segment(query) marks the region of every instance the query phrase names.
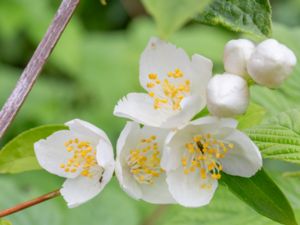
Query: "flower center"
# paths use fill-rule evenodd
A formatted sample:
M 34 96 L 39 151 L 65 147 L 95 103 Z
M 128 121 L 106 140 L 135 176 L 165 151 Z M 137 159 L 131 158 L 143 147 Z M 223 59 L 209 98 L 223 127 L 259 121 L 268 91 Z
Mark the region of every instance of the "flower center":
M 61 163 L 60 168 L 64 169 L 65 172 L 75 173 L 78 169 L 82 169 L 81 173 L 79 173 L 83 176 L 88 177 L 92 177 L 91 168 L 96 165 L 97 165 L 96 156 L 96 151 L 91 145 L 89 142 L 79 140 L 78 138 L 74 138 L 76 139 L 71 139 L 64 143 L 64 145 L 66 149 L 66 151 L 73 153 L 73 157 L 69 158 L 66 164 L 62 164 Z
M 163 107 L 165 108 L 169 108 L 175 111 L 177 110 L 181 110 L 180 102 L 190 93 L 190 80 L 184 78 L 183 72 L 179 69 L 174 69 L 176 70 L 168 72 L 168 77 L 171 79 L 167 79 L 159 80 L 156 73 L 149 73 L 148 77 L 150 81 L 147 83 L 147 87 L 150 89 L 149 96 L 153 98 L 154 102 L 153 105 L 154 109 L 159 109 Z
M 206 179 L 209 177 L 218 181 L 221 177 L 222 166 L 220 162 L 220 159 L 224 158 L 227 152 L 235 146 L 230 143 L 225 143 L 216 139 L 212 137 L 212 135 L 208 133 L 208 134 L 194 136 L 191 142 L 185 144 L 186 150 L 181 159 L 181 163 L 183 167 L 183 171 L 186 175 L 191 173 L 198 172 L 202 179 Z M 201 185 L 201 188 L 211 188 L 209 181 Z
M 142 139 L 136 148 L 131 150 L 129 156 L 128 154 L 127 163 L 130 168 L 130 172 L 132 173 L 136 181 L 140 183 L 147 184 L 152 184 L 155 178 L 159 177 L 163 171 L 160 165 L 160 153 L 158 149 L 158 145 L 155 141 L 157 137 L 153 135 L 147 139 Z

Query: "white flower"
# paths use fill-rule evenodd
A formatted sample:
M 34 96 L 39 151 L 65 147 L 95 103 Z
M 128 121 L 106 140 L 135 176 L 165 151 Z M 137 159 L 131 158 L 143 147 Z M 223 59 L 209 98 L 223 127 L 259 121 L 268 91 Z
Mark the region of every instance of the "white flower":
M 246 39 L 240 39 L 236 40 L 232 40 L 228 42 L 225 46 L 224 50 L 224 54 L 223 58 L 224 62 L 224 67 L 226 72 L 242 76 L 243 77 L 248 77 L 247 66 L 247 62 L 251 55 L 255 49 L 255 45 L 250 41 Z
M 134 122 L 128 122 L 121 133 L 117 143 L 116 175 L 122 188 L 131 196 L 136 199 L 141 199 L 148 202 L 156 204 L 165 204 L 174 202 L 174 201 L 170 194 L 165 180 L 166 178 L 165 173 L 160 166 L 160 160 L 162 152 L 163 144 L 168 133 L 168 130 L 144 126 L 141 128 L 139 124 Z
M 296 64 L 296 57 L 292 51 L 284 45 L 280 43 L 273 39 L 267 39 L 259 44 L 251 56 L 248 62 L 247 67 L 248 72 L 252 79 L 257 83 L 265 86 L 271 88 L 278 87 L 292 72 L 293 68 Z
M 205 89 L 208 81 L 212 73 L 212 62 L 208 59 L 195 53 L 190 60 L 187 54 L 182 49 L 158 39 L 152 37 L 141 56 L 140 63 L 140 84 L 149 93 L 131 93 L 119 101 L 114 110 L 116 116 L 124 117 L 149 126 L 167 128 L 173 128 L 188 122 L 191 119 L 206 105 L 205 96 Z
M 218 184 L 218 181 L 221 177 L 221 171 L 234 176 L 251 177 L 262 167 L 262 157 L 256 145 L 251 141 L 249 137 L 236 129 L 237 122 L 232 119 L 218 119 L 214 117 L 204 117 L 189 124 L 168 136 L 161 163 L 162 168 L 166 170 L 168 187 L 175 200 L 180 204 L 187 207 L 199 207 L 208 204 L 212 198 Z
M 225 73 L 222 75 L 216 75 L 212 78 L 210 80 L 207 87 L 207 106 L 210 113 L 215 116 L 222 117 L 232 117 L 236 115 L 243 114 L 247 109 L 249 102 L 249 90 L 246 81 L 242 78 L 238 76 L 231 74 Z
M 59 176 L 67 178 L 64 183 L 62 188 L 60 191 L 70 208 L 75 207 L 89 200 L 97 195 L 111 179 L 114 169 L 114 159 L 112 146 L 106 134 L 101 130 L 89 123 L 78 119 L 76 119 L 66 123 L 70 130 L 63 130 L 55 132 L 46 139 L 42 139 L 34 144 L 35 154 L 40 165 L 49 172 Z

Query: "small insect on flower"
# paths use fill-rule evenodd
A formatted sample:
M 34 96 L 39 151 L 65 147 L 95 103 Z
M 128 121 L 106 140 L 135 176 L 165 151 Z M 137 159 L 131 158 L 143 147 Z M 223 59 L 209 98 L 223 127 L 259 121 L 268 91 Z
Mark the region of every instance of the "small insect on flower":
M 114 110 L 116 116 L 124 117 L 149 126 L 165 128 L 175 128 L 188 122 L 200 111 L 206 106 L 205 90 L 208 82 L 212 74 L 212 62 L 208 59 L 195 53 L 190 60 L 189 56 L 182 49 L 158 39 L 159 38 L 151 38 L 146 48 L 141 56 L 140 63 L 140 82 L 142 86 L 148 93 L 131 93 L 119 101 Z
M 97 195 L 105 186 L 110 180 L 113 174 L 114 168 L 114 159 L 112 146 L 107 136 L 103 131 L 89 123 L 78 119 L 76 119 L 66 123 L 70 130 L 63 130 L 54 133 L 45 139 L 39 141 L 34 144 L 35 154 L 40 165 L 49 172 L 59 176 L 67 178 L 60 191 L 70 208 L 75 207 L 89 200 Z
M 162 129 L 145 126 L 141 128 L 139 124 L 134 122 L 128 122 L 121 133 L 117 144 L 116 175 L 122 188 L 135 199 L 141 199 L 148 202 L 156 204 L 162 204 L 173 203 L 174 201 L 170 194 L 165 180 L 166 176 L 164 170 L 161 168 L 160 163 L 162 152 L 163 144 L 169 131 Z
M 214 117 L 206 117 L 193 121 L 189 124 L 169 134 L 166 143 L 162 158 L 161 165 L 166 172 L 166 180 L 171 194 L 176 201 L 180 204 L 187 207 L 199 207 L 208 204 L 212 198 L 218 184 L 218 180 L 221 179 L 221 172 L 236 176 L 249 177 L 253 176 L 262 166 L 262 157 L 256 145 L 243 133 L 236 129 L 237 122 L 232 119 L 221 119 Z

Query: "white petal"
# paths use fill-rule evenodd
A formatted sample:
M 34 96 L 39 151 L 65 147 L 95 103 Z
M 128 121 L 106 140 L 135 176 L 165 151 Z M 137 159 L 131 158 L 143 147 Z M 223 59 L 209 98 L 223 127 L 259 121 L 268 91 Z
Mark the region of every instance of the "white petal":
M 237 130 L 231 130 L 231 131 L 224 140 L 233 144 L 234 144 L 234 148 L 229 150 L 226 155 L 221 161 L 223 168 L 224 172 L 233 175 L 245 177 L 250 177 L 254 175 L 262 166 L 262 157 L 260 152 L 258 148 L 251 140 L 247 135 Z M 231 129 L 226 127 L 223 132 L 229 132 L 225 130 Z
M 117 154 L 116 165 L 115 170 L 116 176 L 122 189 L 132 197 L 136 199 L 142 199 L 142 192 L 140 187 L 130 172 L 127 163 L 127 157 L 130 151 L 136 144 L 141 138 L 141 129 L 139 124 L 135 122 L 127 122 L 118 139 L 117 144 Z
M 169 139 L 164 147 L 163 154 L 161 160 L 161 167 L 167 172 L 175 169 L 179 167 L 180 166 L 181 156 L 181 151 L 182 147 L 181 144 L 183 143 L 179 142 L 180 141 L 173 143 L 173 141 L 170 148 L 169 144 L 175 134 L 175 132 L 168 135 L 170 136 L 166 138 Z
M 97 146 L 97 161 L 101 167 L 105 167 L 103 168 L 110 167 L 114 167 L 114 157 L 112 144 L 104 139 L 100 139 L 100 140 Z
M 115 173 L 121 187 L 124 191 L 132 197 L 138 200 L 142 198 L 142 191 L 140 186 L 133 177 L 131 173 L 129 172 L 128 167 L 125 166 L 127 165 L 122 165 L 119 159 L 117 159 L 116 162 Z
M 140 187 L 142 191 L 142 195 L 141 199 L 142 199 L 147 202 L 154 204 L 167 204 L 176 203 L 176 202 L 169 192 L 167 183 L 166 182 L 166 178 L 165 174 L 164 174 L 157 178 L 153 184 L 146 184 L 140 185 Z
M 177 170 L 171 171 L 167 173 L 167 182 L 171 193 L 174 199 L 180 204 L 186 207 L 198 207 L 206 205 L 210 202 L 216 189 L 218 184 L 216 180 L 210 179 L 202 179 L 197 172 L 186 175 L 183 172 L 183 168 L 179 167 Z M 206 183 L 207 182 L 212 186 L 209 188 L 201 188 L 202 185 Z
M 194 93 L 201 95 L 204 99 L 206 95 L 206 87 L 210 78 L 212 77 L 212 72 L 213 64 L 211 60 L 205 57 L 198 54 L 194 54 L 192 57 L 191 65 L 193 70 L 193 76 L 191 79 L 191 89 L 194 95 Z
M 222 117 L 231 117 L 245 113 L 247 109 L 249 102 L 249 89 L 247 83 L 243 78 L 233 74 L 223 73 L 225 74 L 214 76 L 209 82 L 207 88 L 207 106 L 210 113 L 215 116 Z
M 114 115 L 121 117 L 128 118 L 140 123 L 150 126 L 157 127 L 161 126 L 162 123 L 165 122 L 170 115 L 171 112 L 167 110 L 155 110 L 153 106 L 153 99 L 146 94 L 140 93 L 131 93 L 119 101 L 114 110 Z
M 69 208 L 71 208 L 76 207 L 85 202 L 91 199 L 101 192 L 101 191 L 108 182 L 108 180 L 105 181 L 100 179 L 102 175 L 103 170 L 99 167 L 96 174 L 94 174 L 92 178 L 81 176 L 76 177 L 78 178 L 70 179 L 66 179 L 61 190 L 61 193 L 63 197 L 67 203 Z M 105 170 L 104 173 L 106 172 Z
M 92 124 L 82 120 L 78 119 L 74 119 L 66 123 L 65 124 L 69 127 L 71 131 L 77 134 L 79 138 L 85 139 L 85 141 L 89 141 L 96 145 L 98 142 L 100 138 L 100 137 L 106 139 L 108 142 L 109 140 L 107 136 L 103 131 Z
M 234 119 L 230 118 L 222 118 L 210 116 L 206 116 L 192 121 L 191 124 L 195 125 L 210 124 L 217 123 L 221 125 L 219 126 L 226 127 L 236 128 L 238 124 L 238 121 Z
M 125 147 L 126 144 L 131 143 L 135 143 L 137 137 L 138 138 L 139 136 L 140 126 L 138 123 L 134 122 L 127 122 L 125 126 L 121 132 L 117 141 L 117 156 L 119 156 L 124 149 L 129 149 Z
M 106 185 L 109 182 L 113 175 L 115 166 L 114 156 L 113 152 L 113 148 L 109 140 L 109 142 L 108 142 L 104 139 L 100 139 L 100 140 L 97 146 L 97 161 L 100 166 L 104 169 L 102 177 L 101 182 L 102 185 Z
M 179 127 L 187 123 L 200 111 L 205 107 L 206 101 L 204 98 L 199 95 L 195 95 L 184 98 L 180 104 L 182 109 L 172 116 L 171 116 L 164 122 L 161 125 L 162 128 L 174 128 Z
M 63 130 L 54 133 L 46 139 L 41 140 L 35 143 L 34 146 L 35 153 L 38 161 L 41 166 L 42 167 L 49 172 L 63 177 L 69 178 L 73 178 L 77 176 L 81 171 L 79 168 L 76 173 L 64 172 L 66 171 L 59 166 L 62 164 L 67 164 L 68 159 L 72 158 L 73 154 L 72 152 L 68 152 L 63 144 L 67 141 L 75 138 L 74 134 L 68 130 Z
M 232 40 L 228 42 L 225 46 L 223 60 L 224 58 L 224 67 L 226 72 L 238 75 L 246 78 L 248 77 L 247 68 L 247 63 L 251 55 L 255 49 L 255 45 L 250 41 L 246 39 L 240 39 L 236 40 Z
M 164 204 L 174 202 L 168 190 L 167 185 L 164 178 L 164 173 L 159 178 L 155 179 L 153 184 L 143 184 L 138 182 L 130 171 L 127 160 L 130 153 L 130 150 L 138 148 L 142 139 L 147 139 L 152 136 L 156 136 L 155 142 L 157 142 L 159 151 L 162 151 L 163 144 L 167 135 L 170 130 L 166 130 L 147 126 L 140 127 L 138 123 L 132 122 L 128 122 L 121 133 L 117 143 L 117 156 L 115 172 L 121 186 L 123 190 L 131 196 L 136 199 L 141 199 L 151 203 Z
M 159 79 L 161 80 L 166 77 L 168 72 L 173 71 L 177 68 L 183 71 L 184 74 L 191 74 L 190 61 L 188 56 L 182 48 L 178 48 L 174 45 L 161 40 L 157 38 L 151 38 L 146 48 L 142 54 L 140 60 L 140 83 L 147 91 L 148 89 L 146 85 L 149 80 L 147 76 L 151 73 L 156 73 Z
M 295 54 L 288 48 L 284 45 L 273 39 L 267 39 L 260 43 L 252 54 L 248 62 L 247 67 L 249 74 L 253 80 L 259 84 L 263 85 L 270 88 L 278 87 L 280 85 L 285 81 L 292 72 L 295 65 L 296 65 L 297 61 Z

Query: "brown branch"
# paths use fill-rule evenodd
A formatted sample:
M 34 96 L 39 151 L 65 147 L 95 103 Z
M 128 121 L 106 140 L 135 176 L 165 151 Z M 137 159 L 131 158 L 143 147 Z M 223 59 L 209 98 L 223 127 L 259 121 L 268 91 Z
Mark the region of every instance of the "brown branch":
M 1 138 L 13 120 L 16 114 L 22 105 L 35 82 L 45 63 L 59 39 L 80 1 L 81 0 L 63 0 L 55 16 L 46 33 L 26 67 L 23 72 L 15 88 L 3 107 L 0 113 L 0 138 Z
M 23 210 L 27 208 L 43 202 L 49 200 L 58 196 L 60 196 L 60 190 L 56 190 L 54 191 L 49 193 L 41 196 L 32 200 L 19 204 L 15 206 L 2 211 L 0 211 L 0 218 L 4 217 L 17 212 Z

